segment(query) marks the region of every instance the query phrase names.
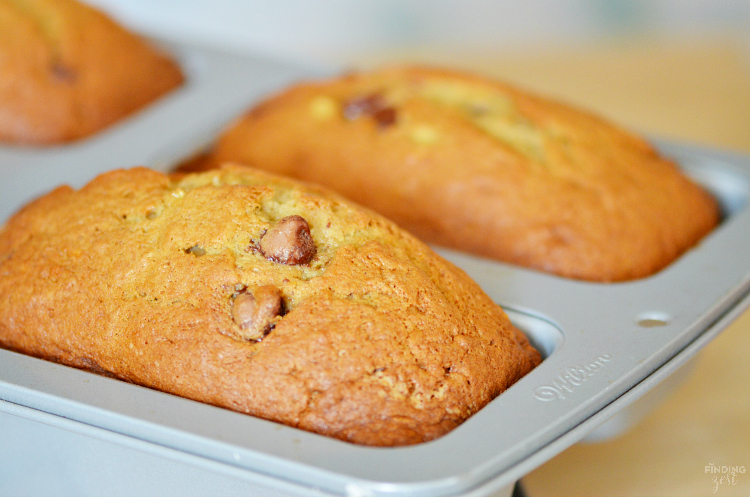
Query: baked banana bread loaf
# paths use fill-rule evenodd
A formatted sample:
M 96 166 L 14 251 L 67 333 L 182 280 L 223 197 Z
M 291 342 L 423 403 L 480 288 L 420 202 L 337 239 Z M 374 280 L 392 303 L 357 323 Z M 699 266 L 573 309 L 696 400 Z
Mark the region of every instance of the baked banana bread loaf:
M 262 103 L 233 124 L 219 140 L 204 167 L 229 160 L 319 183 L 383 214 L 426 241 L 567 277 L 596 281 L 619 281 L 642 277 L 660 270 L 696 243 L 717 224 L 720 212 L 712 197 L 681 174 L 680 170 L 643 140 L 592 115 L 478 76 L 431 68 L 405 67 L 349 75 L 327 81 L 299 84 Z
M 469 277 L 392 223 L 323 190 L 242 167 L 226 167 L 212 172 L 172 177 L 143 168 L 115 171 L 102 175 L 78 191 L 62 186 L 21 210 L 0 231 L 0 346 L 132 382 L 355 443 L 374 445 L 412 444 L 433 439 L 454 428 L 537 365 L 541 356 Z
M 89 136 L 142 107 L 182 83 L 183 78 L 180 68 L 168 57 L 158 52 L 142 39 L 124 29 L 103 14 L 74 0 L 0 0 L 0 143 L 44 145 L 66 142 Z

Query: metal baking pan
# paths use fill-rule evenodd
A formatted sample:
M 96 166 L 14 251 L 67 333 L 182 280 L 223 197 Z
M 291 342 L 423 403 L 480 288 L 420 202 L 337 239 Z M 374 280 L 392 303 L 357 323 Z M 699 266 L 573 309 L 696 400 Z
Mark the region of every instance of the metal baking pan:
M 359 446 L 0 349 L 0 496 L 47 495 L 171 495 L 336 496 L 359 497 L 401 495 L 420 497 L 509 495 L 515 481 L 628 408 L 634 401 L 666 381 L 750 304 L 750 208 L 750 157 L 667 143 L 658 146 L 719 198 L 725 214 L 722 224 L 696 247 L 656 275 L 627 283 L 601 284 L 569 280 L 442 249 L 437 250 L 472 276 L 544 353 L 545 362 L 456 429 L 435 441 L 408 447 L 380 448 Z M 0 218 L 4 219 L 30 199 L 62 183 L 80 186 L 104 170 L 146 164 L 163 171 L 205 147 L 227 123 L 258 99 L 296 79 L 317 75 L 315 71 L 257 58 L 238 56 L 175 43 L 169 45 L 186 67 L 188 84 L 136 115 L 90 139 L 71 145 L 41 149 L 0 147 Z

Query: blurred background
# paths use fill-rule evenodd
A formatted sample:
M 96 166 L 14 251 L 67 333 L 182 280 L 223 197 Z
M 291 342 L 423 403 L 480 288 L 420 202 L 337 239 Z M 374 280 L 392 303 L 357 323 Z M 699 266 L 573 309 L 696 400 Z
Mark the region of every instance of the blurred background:
M 511 81 L 519 86 L 587 108 L 637 132 L 653 137 L 714 147 L 750 155 L 750 0 L 531 0 L 523 1 L 375 0 L 265 1 L 213 0 L 87 0 L 136 30 L 152 35 L 217 47 L 236 52 L 257 53 L 322 68 L 341 69 L 365 68 L 396 62 L 424 62 L 462 68 Z M 750 337 L 750 311 L 746 313 L 703 351 L 687 381 L 637 426 L 620 437 L 593 444 L 576 444 L 523 479 L 528 496 L 750 496 L 750 472 L 738 475 L 734 482 L 717 486 L 705 466 L 743 466 L 750 469 Z
M 750 151 L 750 105 L 746 97 L 750 56 L 750 0 L 468 0 L 459 2 L 448 0 L 283 0 L 270 2 L 231 0 L 88 0 L 139 31 L 212 45 L 235 51 L 261 53 L 288 60 L 340 68 L 366 67 L 394 61 L 430 62 L 466 68 L 501 77 L 537 91 L 593 109 L 641 132 Z M 719 120 L 732 120 L 734 127 L 716 126 Z

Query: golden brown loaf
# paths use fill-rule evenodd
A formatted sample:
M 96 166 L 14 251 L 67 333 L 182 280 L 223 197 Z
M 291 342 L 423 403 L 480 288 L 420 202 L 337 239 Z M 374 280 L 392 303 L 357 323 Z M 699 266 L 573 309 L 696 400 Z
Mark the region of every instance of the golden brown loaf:
M 426 241 L 568 277 L 599 281 L 618 281 L 647 276 L 666 266 L 716 225 L 719 211 L 713 199 L 643 140 L 586 113 L 480 77 L 443 70 L 407 67 L 350 75 L 328 81 L 301 84 L 279 94 L 250 111 L 222 136 L 208 162 L 236 161 L 322 184 L 388 217 Z
M 39 145 L 66 142 L 88 136 L 142 107 L 182 83 L 183 78 L 179 67 L 170 59 L 156 51 L 143 40 L 128 32 L 98 11 L 72 0 L 0 0 L 0 143 L 33 144 Z
M 0 346 L 113 376 L 175 394 L 361 444 L 396 445 L 428 441 L 452 429 L 537 365 L 541 358 L 503 312 L 466 275 L 389 221 L 324 191 L 246 168 L 229 167 L 206 173 L 173 178 L 144 168 L 116 171 L 102 175 L 77 192 L 62 186 L 23 209 L 0 231 Z

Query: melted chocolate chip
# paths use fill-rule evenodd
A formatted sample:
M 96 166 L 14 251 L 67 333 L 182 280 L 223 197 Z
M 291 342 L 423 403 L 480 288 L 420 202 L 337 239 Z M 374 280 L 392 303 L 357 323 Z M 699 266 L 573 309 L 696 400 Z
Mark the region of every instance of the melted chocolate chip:
M 77 73 L 74 69 L 67 66 L 61 63 L 57 62 L 52 64 L 50 68 L 50 72 L 53 78 L 58 82 L 71 84 L 75 82 L 77 78 Z
M 272 330 L 279 316 L 283 315 L 283 304 L 280 292 L 274 285 L 265 285 L 255 288 L 252 292 L 246 291 L 237 295 L 233 302 L 232 313 L 232 318 L 241 330 L 241 337 L 246 340 L 260 340 Z
M 379 128 L 385 128 L 395 123 L 397 118 L 397 113 L 395 107 L 389 106 L 381 94 L 375 93 L 362 97 L 354 98 L 348 102 L 343 111 L 345 117 L 349 120 L 354 120 L 363 116 L 368 116 L 373 118 L 377 123 Z
M 380 128 L 385 128 L 392 125 L 396 122 L 396 112 L 395 108 L 391 107 L 386 107 L 379 110 L 372 115 L 375 120 Z
M 316 247 L 311 235 L 308 223 L 305 219 L 297 215 L 292 215 L 281 219 L 276 225 L 268 230 L 262 237 L 259 244 L 259 250 L 266 258 L 275 262 L 291 265 L 305 264 L 311 261 L 316 253 Z

